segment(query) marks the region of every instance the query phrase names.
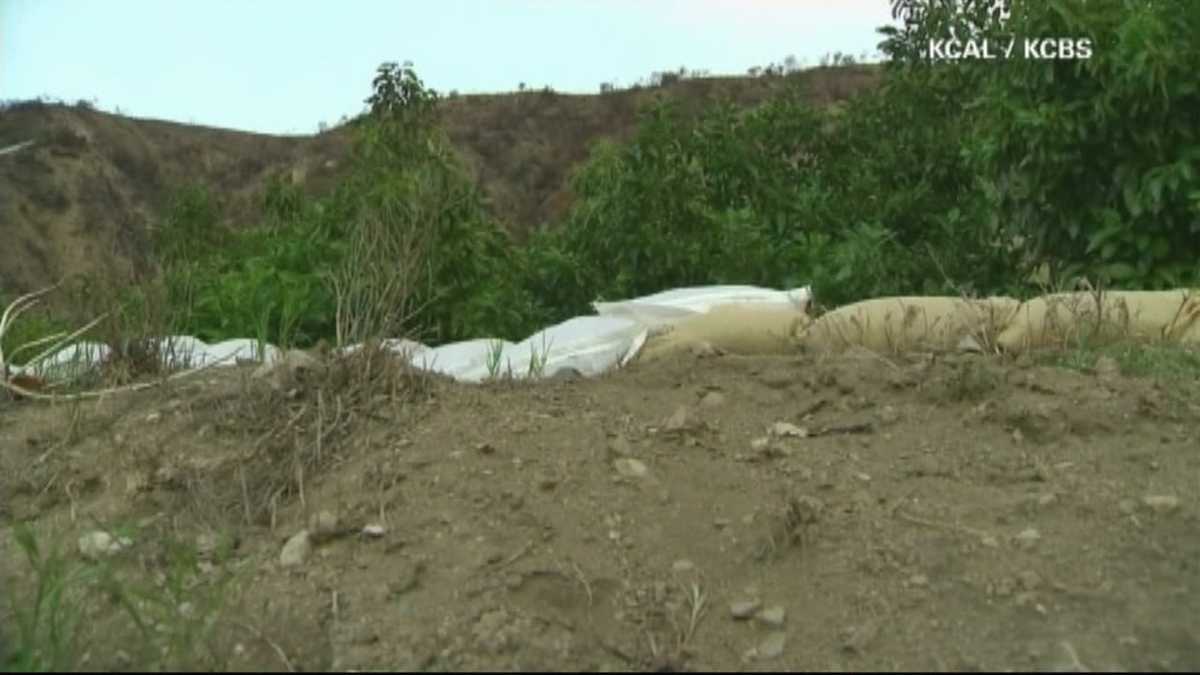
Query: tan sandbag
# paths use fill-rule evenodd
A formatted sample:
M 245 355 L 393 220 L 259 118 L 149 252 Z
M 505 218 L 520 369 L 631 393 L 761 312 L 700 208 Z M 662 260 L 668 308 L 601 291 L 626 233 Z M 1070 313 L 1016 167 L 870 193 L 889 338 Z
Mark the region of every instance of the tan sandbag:
M 714 349 L 730 354 L 755 355 L 786 354 L 794 350 L 794 336 L 812 320 L 802 309 L 784 305 L 743 305 L 732 304 L 716 306 L 706 313 L 682 320 L 665 332 L 651 337 L 639 355 L 639 360 L 653 360 L 688 351 L 706 351 Z
M 1184 289 L 1169 291 L 1116 291 L 1097 294 L 1090 292 L 1062 293 L 1035 298 L 1022 303 L 1010 323 L 997 338 L 998 345 L 1007 352 L 1015 352 L 1033 348 L 1074 346 L 1082 341 L 1095 345 L 1126 339 L 1181 343 L 1200 343 L 1200 293 Z
M 1020 305 L 1019 300 L 1003 297 L 977 299 L 909 296 L 878 298 L 859 302 L 836 309 L 821 316 L 799 337 L 799 343 L 805 350 L 839 352 L 851 347 L 863 347 L 878 352 L 900 352 L 914 350 L 946 351 L 959 349 L 967 339 L 980 348 L 987 348 Z

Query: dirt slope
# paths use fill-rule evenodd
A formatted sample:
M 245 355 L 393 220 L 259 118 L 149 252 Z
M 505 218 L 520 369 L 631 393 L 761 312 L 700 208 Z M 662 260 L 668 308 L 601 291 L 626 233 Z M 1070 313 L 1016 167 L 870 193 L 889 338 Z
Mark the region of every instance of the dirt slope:
M 318 194 L 333 184 L 349 148 L 349 135 L 339 128 L 316 136 L 280 137 L 118 116 L 82 108 L 31 103 L 0 110 L 0 148 L 33 139 L 36 145 L 0 158 L 0 291 L 25 290 L 72 272 L 87 272 L 104 265 L 137 265 L 146 248 L 147 232 L 174 187 L 194 180 L 214 187 L 229 206 L 229 216 L 235 223 L 254 218 L 255 195 L 270 175 L 288 175 Z M 688 109 L 699 110 L 706 102 L 724 97 L 748 106 L 761 101 L 784 83 L 778 78 L 712 78 L 681 81 L 664 88 L 620 91 L 599 95 L 564 95 L 541 92 L 457 97 L 444 102 L 444 122 L 453 142 L 490 198 L 494 210 L 518 237 L 540 223 L 555 220 L 569 205 L 568 179 L 571 168 L 586 158 L 590 143 L 602 137 L 624 138 L 635 128 L 637 107 L 664 92 L 680 98 Z M 834 102 L 877 82 L 877 70 L 868 67 L 814 69 L 792 76 L 805 80 L 815 102 Z
M 141 667 L 142 649 L 184 634 L 150 662 L 181 660 L 193 668 L 498 670 L 679 669 L 786 670 L 1186 670 L 1200 667 L 1200 544 L 1195 486 L 1200 470 L 1200 392 L 1196 382 L 1162 383 L 1103 370 L 1086 373 L 973 356 L 884 358 L 863 353 L 833 358 L 689 357 L 643 364 L 594 380 L 475 386 L 434 382 L 409 404 L 394 399 L 340 427 L 345 412 L 334 392 L 304 385 L 272 403 L 289 430 L 278 446 L 261 429 L 255 382 L 231 370 L 170 390 L 69 409 L 16 405 L 0 410 L 0 489 L 8 496 L 0 525 L 30 518 L 47 541 L 63 535 L 71 557 L 77 536 L 101 525 L 130 536 L 132 546 L 111 560 L 134 580 L 176 590 L 152 644 L 140 640 L 111 601 L 92 600 L 86 615 L 91 668 Z M 281 549 L 322 510 L 346 528 L 292 567 L 281 567 Z M 170 583 L 169 540 L 200 548 L 215 537 L 231 543 L 221 555 L 186 559 L 187 583 Z M 0 546 L 6 589 L 33 588 L 5 531 Z M 226 579 L 222 619 L 202 624 L 198 610 L 219 579 Z M 344 434 L 320 448 L 316 410 Z M 796 428 L 767 443 L 758 441 L 780 422 Z M 285 467 L 303 453 L 312 460 L 303 476 Z M 258 495 L 292 481 L 269 505 Z M 368 523 L 383 526 L 379 538 L 357 534 Z M 175 633 L 183 615 L 197 628 Z

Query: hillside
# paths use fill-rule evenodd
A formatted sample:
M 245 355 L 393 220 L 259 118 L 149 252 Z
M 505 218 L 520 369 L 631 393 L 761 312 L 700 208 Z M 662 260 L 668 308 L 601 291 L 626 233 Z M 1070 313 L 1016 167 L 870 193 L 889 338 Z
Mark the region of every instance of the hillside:
M 33 146 L 0 157 L 0 226 L 6 255 L 0 256 L 0 291 L 23 291 L 72 273 L 86 273 L 112 265 L 137 267 L 145 262 L 149 229 L 177 186 L 197 181 L 211 187 L 226 202 L 228 217 L 236 224 L 253 219 L 257 193 L 270 176 L 284 174 L 317 194 L 334 186 L 350 147 L 350 135 L 341 127 L 313 136 L 282 137 L 120 116 L 81 107 L 27 102 L 0 111 L 0 148 L 34 139 Z M 722 99 L 748 106 L 761 102 L 792 78 L 800 78 L 816 104 L 837 102 L 878 83 L 878 70 L 867 65 L 808 70 L 785 77 L 686 78 L 664 87 L 614 91 L 595 95 L 567 95 L 541 91 L 455 97 L 443 100 L 443 125 L 490 200 L 492 210 L 518 239 L 538 224 L 555 221 L 571 204 L 568 181 L 572 168 L 587 157 L 590 145 L 599 138 L 624 138 L 634 130 L 638 108 L 662 94 L 673 96 L 690 112 Z

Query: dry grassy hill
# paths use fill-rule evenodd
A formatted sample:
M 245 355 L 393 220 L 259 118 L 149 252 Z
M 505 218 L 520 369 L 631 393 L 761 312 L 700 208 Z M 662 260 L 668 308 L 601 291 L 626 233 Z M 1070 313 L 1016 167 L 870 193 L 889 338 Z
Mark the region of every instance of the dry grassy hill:
M 223 197 L 230 220 L 243 223 L 253 219 L 257 194 L 269 176 L 285 174 L 315 193 L 333 186 L 350 148 L 350 135 L 342 128 L 311 136 L 282 137 L 120 116 L 79 107 L 33 103 L 17 104 L 0 112 L 0 148 L 34 139 L 32 147 L 0 156 L 0 290 L 12 294 L 70 274 L 141 264 L 145 259 L 149 230 L 175 188 L 189 182 L 205 183 Z M 637 109 L 662 93 L 675 97 L 691 112 L 722 98 L 747 106 L 761 102 L 787 82 L 785 77 L 683 79 L 667 86 L 589 95 L 567 95 L 541 91 L 457 97 L 443 101 L 444 123 L 453 142 L 488 195 L 493 209 L 518 239 L 537 224 L 555 221 L 571 204 L 568 181 L 571 169 L 586 158 L 591 144 L 602 137 L 625 138 L 635 129 Z M 837 102 L 878 82 L 878 70 L 867 65 L 807 70 L 787 77 L 803 80 L 815 103 Z

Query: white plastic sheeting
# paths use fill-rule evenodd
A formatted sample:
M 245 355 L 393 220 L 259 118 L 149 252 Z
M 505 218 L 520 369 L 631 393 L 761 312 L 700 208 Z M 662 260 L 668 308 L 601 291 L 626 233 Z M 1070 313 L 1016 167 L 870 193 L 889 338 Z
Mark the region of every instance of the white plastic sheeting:
M 598 375 L 625 364 L 637 356 L 647 339 L 681 320 L 710 311 L 714 307 L 729 304 L 790 307 L 803 311 L 812 297 L 809 287 L 783 291 L 751 286 L 722 285 L 675 289 L 625 301 L 593 303 L 597 316 L 581 316 L 547 328 L 517 343 L 494 339 L 476 339 L 431 347 L 406 339 L 385 340 L 384 347 L 408 360 L 415 366 L 468 382 L 478 382 L 496 375 L 520 378 L 532 375 L 551 376 L 570 368 L 585 376 Z M 251 339 L 233 339 L 210 345 L 192 336 L 176 336 L 162 340 L 163 350 L 172 366 L 232 365 L 245 361 L 275 361 L 282 351 L 269 344 L 260 355 L 258 342 Z M 58 379 L 100 363 L 109 354 L 107 346 L 96 343 L 82 342 L 66 348 L 27 373 Z M 353 352 L 357 345 L 345 349 Z

